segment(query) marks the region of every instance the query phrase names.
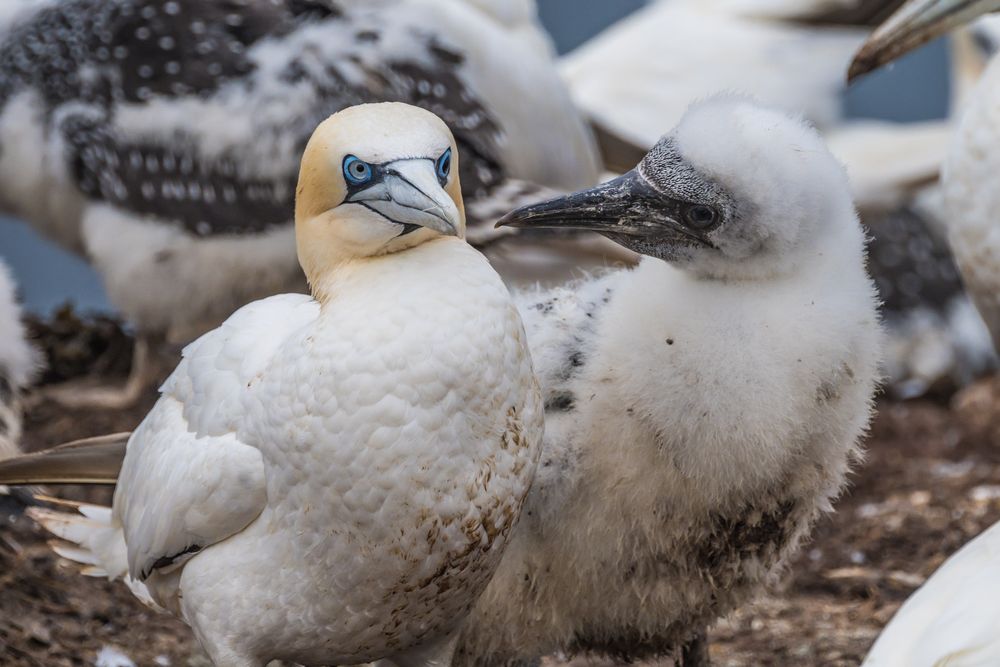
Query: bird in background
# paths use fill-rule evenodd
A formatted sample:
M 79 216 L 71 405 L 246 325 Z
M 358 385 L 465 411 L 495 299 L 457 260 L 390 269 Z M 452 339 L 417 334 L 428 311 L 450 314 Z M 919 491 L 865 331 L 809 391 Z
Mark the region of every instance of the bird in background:
M 118 482 L 112 508 L 76 504 L 71 512 L 32 508 L 28 513 L 66 542 L 58 553 L 87 565 L 86 573 L 124 579 L 139 598 L 183 618 L 218 667 L 261 667 L 273 659 L 310 664 L 353 664 L 381 658 L 401 667 L 448 664 L 459 625 L 492 576 L 519 514 L 541 452 L 543 406 L 520 318 L 509 292 L 485 258 L 465 242 L 458 145 L 443 122 L 428 111 L 395 102 L 348 108 L 320 124 L 304 151 L 295 207 L 297 253 L 313 295 L 286 294 L 252 302 L 184 349 L 183 360 L 161 389 L 161 398 L 127 441 L 113 437 L 11 461 L 4 478 L 35 476 L 54 482 Z
M 0 460 L 20 453 L 18 444 L 22 428 L 21 392 L 31 383 L 39 364 L 38 353 L 26 339 L 26 332 L 21 319 L 21 312 L 16 293 L 16 286 L 7 266 L 0 261 Z
M 577 284 L 516 294 L 545 400 L 546 430 L 542 461 L 511 544 L 497 572 L 464 629 L 455 660 L 460 665 L 529 664 L 550 652 L 595 652 L 626 660 L 672 655 L 686 667 L 707 664 L 706 628 L 771 583 L 819 516 L 830 510 L 860 452 L 860 440 L 871 417 L 882 340 L 874 286 L 866 271 L 865 234 L 855 213 L 845 172 L 806 122 L 740 96 L 720 95 L 692 106 L 674 130 L 662 138 L 633 171 L 593 189 L 513 211 L 500 224 L 597 232 L 643 256 L 637 268 L 611 272 Z
M 961 386 L 996 366 L 997 359 L 986 330 L 964 290 L 939 221 L 939 194 L 935 186 L 951 130 L 951 120 L 910 123 L 846 119 L 843 113 L 844 69 L 875 23 L 901 4 L 900 0 L 831 3 L 824 0 L 661 0 L 651 3 L 562 58 L 559 67 L 577 101 L 598 130 L 597 138 L 613 147 L 620 145 L 615 139 L 605 139 L 604 131 L 633 144 L 649 147 L 657 141 L 663 128 L 677 121 L 691 102 L 723 89 L 746 92 L 780 109 L 803 114 L 821 129 L 832 151 L 847 167 L 854 199 L 872 236 L 871 269 L 883 299 L 888 335 L 885 371 L 892 394 L 906 398 Z M 953 55 L 953 79 L 963 84 L 976 76 L 977 49 L 968 47 Z M 963 94 L 964 86 L 958 85 L 954 96 Z
M 863 664 L 868 667 L 952 665 L 958 667 L 1000 663 L 1000 606 L 996 603 L 1000 584 L 1000 523 L 983 532 L 952 556 L 905 602 L 875 642 Z M 1000 60 L 993 57 L 976 86 L 965 97 L 942 177 L 944 217 L 955 256 L 970 294 L 996 341 L 1000 340 L 1000 246 L 996 224 L 998 205 L 996 178 L 1000 164 L 996 157 L 1000 142 L 1000 118 L 997 101 L 1000 94 Z M 850 75 L 854 79 L 899 57 L 938 36 L 958 28 L 985 13 L 1000 10 L 1000 1 L 919 0 L 906 3 L 894 16 L 876 30 L 851 64 Z M 996 36 L 996 20 L 976 28 Z
M 114 407 L 131 403 L 145 384 L 150 339 L 190 340 L 248 301 L 283 291 L 303 289 L 293 241 L 292 202 L 299 157 L 314 126 L 331 112 L 362 102 L 400 101 L 428 108 L 449 123 L 462 154 L 464 196 L 472 202 L 502 187 L 505 198 L 527 195 L 543 186 L 573 189 L 596 183 L 599 162 L 591 134 L 554 67 L 551 45 L 538 24 L 532 0 L 378 0 L 362 3 L 315 0 L 70 0 L 8 4 L 0 14 L 0 177 L 0 211 L 24 219 L 47 236 L 87 257 L 102 275 L 110 300 L 136 330 L 139 342 L 130 382 L 112 391 L 62 392 L 62 400 Z

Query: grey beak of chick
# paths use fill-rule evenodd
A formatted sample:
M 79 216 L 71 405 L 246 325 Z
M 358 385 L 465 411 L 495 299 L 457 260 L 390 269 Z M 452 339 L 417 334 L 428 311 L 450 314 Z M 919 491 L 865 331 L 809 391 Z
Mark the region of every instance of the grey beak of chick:
M 874 32 L 858 51 L 849 68 L 848 81 L 852 81 L 889 63 L 935 38 L 972 21 L 983 14 L 1000 9 L 1000 0 L 912 0 L 905 4 Z
M 636 168 L 619 177 L 590 189 L 517 209 L 507 214 L 497 222 L 496 227 L 543 228 L 595 231 L 609 236 L 664 237 L 679 236 L 687 239 L 688 234 L 670 209 L 670 200 L 653 188 Z

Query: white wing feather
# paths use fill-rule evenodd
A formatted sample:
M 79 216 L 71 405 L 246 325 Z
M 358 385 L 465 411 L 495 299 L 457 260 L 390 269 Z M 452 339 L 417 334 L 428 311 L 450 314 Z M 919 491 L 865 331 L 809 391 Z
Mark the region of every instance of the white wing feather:
M 846 64 L 865 36 L 865 31 L 792 25 L 738 14 L 739 7 L 725 7 L 726 3 L 680 0 L 655 2 L 619 22 L 562 59 L 559 69 L 581 107 L 593 118 L 622 137 L 640 145 L 651 146 L 666 129 L 673 126 L 692 102 L 725 89 L 751 94 L 765 103 L 805 115 L 823 128 L 840 121 L 840 98 Z
M 134 578 L 144 579 L 152 569 L 175 566 L 199 550 L 239 532 L 258 516 L 267 502 L 264 462 L 259 450 L 240 441 L 235 433 L 244 415 L 241 400 L 283 340 L 318 315 L 318 305 L 305 295 L 280 295 L 244 306 L 220 327 L 187 346 L 181 363 L 164 385 L 161 398 L 131 438 L 115 496 L 115 517 L 123 528 L 128 551 L 129 571 Z
M 926 583 L 907 600 L 880 636 L 863 663 L 863 667 L 991 667 L 1000 664 L 1000 522 L 967 544 L 944 563 Z

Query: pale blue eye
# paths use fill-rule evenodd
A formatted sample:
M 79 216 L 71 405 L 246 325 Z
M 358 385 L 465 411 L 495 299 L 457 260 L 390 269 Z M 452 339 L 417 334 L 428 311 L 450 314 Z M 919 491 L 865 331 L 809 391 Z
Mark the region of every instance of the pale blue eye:
M 366 183 L 372 179 L 373 171 L 371 165 L 352 155 L 347 155 L 343 162 L 343 171 L 345 178 L 349 184 L 356 185 L 360 185 Z
M 447 180 L 450 173 L 451 165 L 451 149 L 449 148 L 437 159 L 436 168 L 437 175 L 442 184 L 443 185 Z

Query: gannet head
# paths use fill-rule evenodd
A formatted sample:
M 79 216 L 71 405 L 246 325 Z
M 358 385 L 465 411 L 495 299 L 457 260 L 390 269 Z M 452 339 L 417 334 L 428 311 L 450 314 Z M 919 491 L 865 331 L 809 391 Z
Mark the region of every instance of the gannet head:
M 633 170 L 616 179 L 582 192 L 519 209 L 502 218 L 498 225 L 594 230 L 641 254 L 666 260 L 677 266 L 705 276 L 724 278 L 755 278 L 784 273 L 806 258 L 826 229 L 847 222 L 858 228 L 846 174 L 812 128 L 780 111 L 763 108 L 743 96 L 721 95 L 693 105 L 671 133 L 663 137 Z
M 306 146 L 302 159 L 296 196 L 295 217 L 298 258 L 312 284 L 315 277 L 337 263 L 401 251 L 442 236 L 465 237 L 465 218 L 458 174 L 458 154 L 453 136 L 441 118 L 425 110 L 397 102 L 352 106 L 333 115 L 318 126 Z
M 937 37 L 971 22 L 983 14 L 1000 10 L 1000 0 L 910 0 L 901 7 L 873 33 L 856 54 L 848 73 L 849 80 L 868 73 L 899 58 L 909 52 Z

